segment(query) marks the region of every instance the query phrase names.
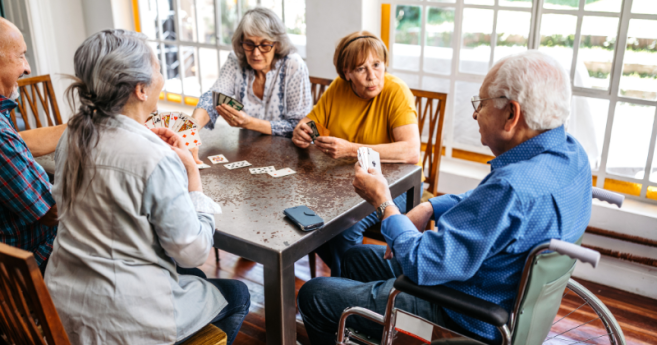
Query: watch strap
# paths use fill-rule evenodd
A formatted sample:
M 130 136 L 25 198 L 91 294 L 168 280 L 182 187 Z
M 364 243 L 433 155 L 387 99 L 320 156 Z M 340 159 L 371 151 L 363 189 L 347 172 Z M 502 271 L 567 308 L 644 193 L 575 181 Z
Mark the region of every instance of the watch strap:
M 385 209 L 389 206 L 394 204 L 393 200 L 389 200 L 384 202 L 376 209 L 376 213 L 379 220 L 382 220 L 384 215 Z

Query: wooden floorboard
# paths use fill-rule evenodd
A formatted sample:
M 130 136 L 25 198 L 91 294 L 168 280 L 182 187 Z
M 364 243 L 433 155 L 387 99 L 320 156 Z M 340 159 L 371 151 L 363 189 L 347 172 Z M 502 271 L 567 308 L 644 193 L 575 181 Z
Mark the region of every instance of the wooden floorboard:
M 250 312 L 247 316 L 234 343 L 236 345 L 262 345 L 266 344 L 264 304 L 263 269 L 262 265 L 236 256 L 226 252 L 220 251 L 220 264 L 218 268 L 215 263 L 214 252 L 209 256 L 204 265 L 200 267 L 209 278 L 217 278 L 236 279 L 245 283 L 251 294 L 251 303 Z M 624 333 L 628 345 L 657 344 L 657 300 L 651 299 L 591 282 L 577 279 L 583 285 L 595 294 L 609 309 L 619 322 Z M 603 334 L 604 330 L 601 321 L 594 321 L 587 325 L 566 333 L 570 339 L 584 340 Z M 310 279 L 310 274 L 307 256 L 295 263 L 295 296 L 306 281 Z M 577 307 L 578 300 L 572 296 L 566 295 L 559 312 L 562 317 Z M 570 315 L 569 319 L 585 322 L 595 318 L 591 309 L 582 308 L 576 312 Z M 307 335 L 301 323 L 301 318 L 297 312 L 297 332 L 299 342 L 304 345 L 309 345 Z M 330 276 L 330 269 L 317 257 L 317 276 Z M 560 325 L 564 331 L 577 325 L 574 321 L 567 321 Z M 592 344 L 609 344 L 603 337 L 586 342 Z M 382 242 L 365 238 L 365 244 L 382 244 Z

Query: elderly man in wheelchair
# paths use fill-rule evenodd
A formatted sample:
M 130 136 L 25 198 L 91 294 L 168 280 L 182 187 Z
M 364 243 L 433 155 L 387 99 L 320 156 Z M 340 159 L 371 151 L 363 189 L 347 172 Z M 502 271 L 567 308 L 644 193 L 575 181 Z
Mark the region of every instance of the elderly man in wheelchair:
M 361 245 L 349 250 L 344 257 L 342 278 L 322 277 L 311 280 L 302 287 L 298 296 L 298 306 L 312 344 L 335 344 L 344 341 L 344 322 L 363 339 L 383 339 L 389 345 L 393 332 L 411 333 L 409 328 L 425 335 L 412 335 L 428 343 L 436 339 L 435 330 L 409 320 L 406 313 L 391 314 L 392 307 L 420 317 L 419 322 L 432 323 L 454 333 L 444 336 L 454 341 L 462 334 L 471 340 L 462 343 L 510 344 L 512 336 L 515 343 L 542 343 L 548 330 L 533 331 L 526 320 L 510 314 L 520 302 L 519 287 L 529 281 L 528 269 L 523 272 L 528 255 L 538 259 L 535 247 L 556 238 L 556 248 L 580 241 L 591 216 L 592 177 L 587 155 L 581 145 L 565 131 L 564 124 L 570 113 L 571 87 L 568 74 L 553 58 L 536 51 L 529 51 L 502 59 L 488 72 L 477 96 L 472 97 L 474 109 L 473 118 L 478 122 L 482 143 L 490 148 L 496 157 L 490 162 L 491 172 L 475 189 L 460 195 L 443 195 L 422 203 L 403 216 L 395 206 L 385 178 L 373 169 L 366 172 L 356 164 L 354 186 L 357 193 L 376 208 L 382 220 L 381 230 L 388 246 Z M 541 280 L 538 290 L 525 297 L 544 304 L 546 286 L 556 291 L 557 300 L 552 299 L 546 317 L 544 308 L 532 314 L 548 318 L 547 329 L 556 315 L 561 296 L 576 261 L 562 256 L 567 262 L 555 262 L 559 272 L 532 274 L 532 281 Z M 436 221 L 436 231 L 424 231 L 430 218 Z M 348 317 L 348 307 L 360 307 L 357 315 Z M 514 330 L 524 332 L 523 340 L 515 342 Z M 418 286 L 438 286 L 423 292 Z M 537 332 L 542 339 L 531 341 L 532 334 Z M 538 248 L 543 253 L 548 245 Z M 571 251 L 579 248 L 571 245 Z

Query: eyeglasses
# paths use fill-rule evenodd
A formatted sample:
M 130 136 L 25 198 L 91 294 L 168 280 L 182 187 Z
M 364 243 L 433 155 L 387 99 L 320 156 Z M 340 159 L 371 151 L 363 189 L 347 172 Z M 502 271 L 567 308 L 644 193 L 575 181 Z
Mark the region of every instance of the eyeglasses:
M 257 47 L 262 53 L 266 53 L 270 52 L 275 45 L 275 42 L 270 44 L 266 44 L 262 43 L 258 45 L 257 45 L 250 41 L 242 41 L 241 43 L 244 50 L 247 51 L 252 51 Z
M 489 98 L 482 99 L 478 97 L 480 96 L 472 96 L 471 101 L 472 104 L 474 109 L 477 113 L 481 110 L 482 102 L 486 100 L 497 99 L 508 99 L 504 96 Z

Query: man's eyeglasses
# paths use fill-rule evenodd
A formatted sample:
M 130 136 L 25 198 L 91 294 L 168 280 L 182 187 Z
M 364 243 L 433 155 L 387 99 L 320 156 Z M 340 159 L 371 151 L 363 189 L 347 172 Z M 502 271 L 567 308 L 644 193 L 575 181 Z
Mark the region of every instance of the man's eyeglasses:
M 244 50 L 247 51 L 253 51 L 256 47 L 263 53 L 267 53 L 271 51 L 275 45 L 275 42 L 273 43 L 268 44 L 262 43 L 258 45 L 250 41 L 242 41 L 241 43 Z
M 482 99 L 478 97 L 480 96 L 474 96 L 471 98 L 471 102 L 475 111 L 475 112 L 479 112 L 481 110 L 482 102 L 486 100 L 497 99 L 508 99 L 504 96 L 489 98 Z

